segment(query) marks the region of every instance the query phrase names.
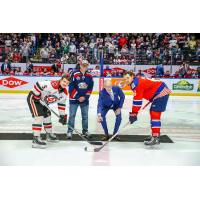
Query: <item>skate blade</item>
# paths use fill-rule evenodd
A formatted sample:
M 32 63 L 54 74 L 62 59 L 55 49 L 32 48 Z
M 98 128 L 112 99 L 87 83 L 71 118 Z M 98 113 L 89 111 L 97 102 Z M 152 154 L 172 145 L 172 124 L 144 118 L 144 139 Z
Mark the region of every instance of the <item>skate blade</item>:
M 34 144 L 32 144 L 32 148 L 43 149 L 47 148 L 46 147 L 46 146 Z

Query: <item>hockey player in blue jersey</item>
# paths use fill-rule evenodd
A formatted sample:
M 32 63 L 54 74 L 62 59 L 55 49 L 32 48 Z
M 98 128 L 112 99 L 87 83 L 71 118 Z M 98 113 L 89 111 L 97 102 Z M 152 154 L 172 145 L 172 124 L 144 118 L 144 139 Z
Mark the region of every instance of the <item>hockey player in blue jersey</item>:
M 109 138 L 109 134 L 107 126 L 106 117 L 107 114 L 109 110 L 113 110 L 116 116 L 115 126 L 113 132 L 113 134 L 116 134 L 118 132 L 121 122 L 122 119 L 121 114 L 121 109 L 123 106 L 125 96 L 122 90 L 117 86 L 112 86 L 112 83 L 110 79 L 105 79 L 104 84 L 104 89 L 100 92 L 98 101 L 97 112 L 97 116 L 98 114 L 97 120 L 102 126 L 104 130 L 105 136 L 101 139 L 104 140 L 108 140 Z M 116 135 L 115 139 L 119 141 L 120 141 L 120 137 Z
M 87 71 L 88 69 L 89 64 L 87 60 L 83 60 L 80 64 L 80 69 L 79 69 L 72 73 L 71 77 L 71 81 L 69 85 L 69 118 L 68 123 L 70 127 L 74 128 L 75 119 L 78 107 L 80 106 L 82 118 L 82 132 L 83 136 L 87 137 L 91 137 L 90 136 L 88 132 L 88 119 L 89 99 L 92 92 L 94 83 L 92 75 Z M 73 131 L 72 129 L 68 127 L 67 134 L 67 138 L 71 140 Z

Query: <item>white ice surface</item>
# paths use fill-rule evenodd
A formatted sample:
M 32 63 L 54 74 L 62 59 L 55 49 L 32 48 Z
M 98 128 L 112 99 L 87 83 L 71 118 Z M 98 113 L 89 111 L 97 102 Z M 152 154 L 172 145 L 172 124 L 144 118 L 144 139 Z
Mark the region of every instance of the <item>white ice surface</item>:
M 24 141 L 20 140 L 8 141 L 0 140 L 0 165 L 200 165 L 200 97 L 170 97 L 167 109 L 162 118 L 162 134 L 166 134 L 175 142 L 172 144 L 162 144 L 158 147 L 154 148 L 145 148 L 143 143 L 112 143 L 103 151 L 99 153 L 85 152 L 84 149 L 86 142 L 62 141 L 57 144 L 49 144 L 47 149 L 43 150 L 31 148 L 31 141 Z M 0 133 L 31 133 L 31 127 L 32 119 L 26 101 L 26 95 L 18 94 L 0 94 Z M 150 129 L 148 108 L 138 116 L 138 122 L 122 131 L 122 134 L 150 134 Z M 96 108 L 98 95 L 92 95 L 90 100 L 89 121 L 89 129 L 91 133 L 102 133 L 102 128 L 96 122 Z M 132 96 L 126 96 L 124 107 L 122 111 L 123 117 L 122 125 L 126 123 L 128 119 L 128 113 L 131 107 L 132 101 Z M 58 133 L 66 133 L 66 128 L 57 123 L 57 118 L 53 116 L 54 131 Z M 114 125 L 114 116 L 113 112 L 109 112 L 107 118 L 110 134 Z M 76 123 L 76 128 L 81 129 L 80 109 L 77 114 Z M 52 108 L 57 109 L 55 104 Z

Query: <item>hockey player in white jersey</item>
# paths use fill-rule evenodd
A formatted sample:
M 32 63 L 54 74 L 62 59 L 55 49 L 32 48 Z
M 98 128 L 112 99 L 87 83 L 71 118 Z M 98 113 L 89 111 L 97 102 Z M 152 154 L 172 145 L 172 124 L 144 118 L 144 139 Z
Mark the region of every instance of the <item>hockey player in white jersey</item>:
M 66 74 L 64 74 L 60 80 L 52 81 L 44 81 L 36 82 L 33 89 L 32 90 L 29 94 L 27 98 L 28 105 L 33 118 L 32 130 L 33 132 L 33 138 L 32 147 L 35 148 L 46 148 L 46 141 L 42 140 L 40 136 L 42 128 L 42 124 L 47 135 L 47 141 L 50 142 L 57 142 L 58 140 L 57 136 L 52 132 L 51 112 L 44 106 L 39 102 L 43 100 L 46 104 L 57 103 L 60 117 L 59 122 L 64 125 L 68 124 L 67 123 L 67 115 L 65 114 L 66 100 L 68 93 L 66 87 L 68 86 L 70 79 L 70 75 Z

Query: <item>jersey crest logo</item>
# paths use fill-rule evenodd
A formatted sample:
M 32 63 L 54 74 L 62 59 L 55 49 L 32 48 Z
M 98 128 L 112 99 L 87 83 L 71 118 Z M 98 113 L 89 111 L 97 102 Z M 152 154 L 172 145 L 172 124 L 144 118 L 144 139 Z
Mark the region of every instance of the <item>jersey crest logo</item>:
M 59 100 L 60 99 L 56 96 L 54 95 L 50 95 L 46 97 L 46 101 L 50 104 L 55 102 Z
M 79 89 L 87 89 L 88 85 L 84 82 L 82 82 L 78 84 Z
M 80 79 L 79 75 L 78 77 L 75 78 L 79 81 Z

